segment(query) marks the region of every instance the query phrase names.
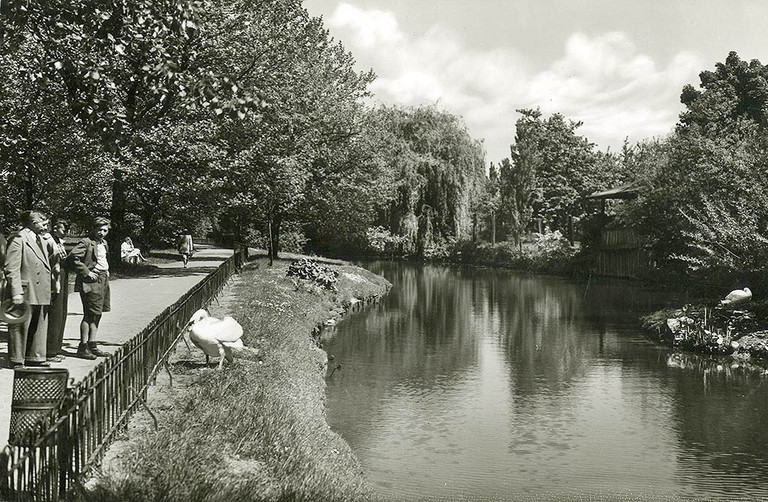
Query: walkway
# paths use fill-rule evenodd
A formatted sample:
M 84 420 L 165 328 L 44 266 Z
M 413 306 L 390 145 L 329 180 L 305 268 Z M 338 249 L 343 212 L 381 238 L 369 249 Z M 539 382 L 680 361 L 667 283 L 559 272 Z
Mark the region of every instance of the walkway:
M 111 281 L 112 312 L 104 314 L 99 331 L 99 347 L 104 351 L 113 352 L 141 330 L 154 318 L 233 254 L 232 250 L 200 245 L 197 252 L 190 262 L 188 268 L 183 268 L 181 261 L 158 265 L 161 269 L 158 274 L 144 277 L 115 279 Z M 61 363 L 53 363 L 51 367 L 63 367 L 68 369 L 75 382 L 81 381 L 103 358 L 91 361 L 74 357 L 79 341 L 79 326 L 83 310 L 78 294 L 70 293 L 69 302 L 69 311 L 64 338 L 64 351 L 70 355 Z M 3 332 L 0 338 L 0 360 L 2 364 L 0 371 L 0 444 L 5 444 L 8 438 L 13 386 L 13 371 L 7 367 L 8 347 L 7 334 Z

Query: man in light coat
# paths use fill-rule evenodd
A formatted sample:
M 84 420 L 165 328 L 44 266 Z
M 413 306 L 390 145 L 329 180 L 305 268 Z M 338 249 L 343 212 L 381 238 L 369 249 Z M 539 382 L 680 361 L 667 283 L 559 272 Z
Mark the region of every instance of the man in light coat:
M 8 237 L 4 269 L 6 281 L 6 297 L 10 297 L 13 303 L 18 305 L 27 302 L 31 307 L 31 316 L 22 323 L 9 325 L 9 358 L 12 367 L 35 366 L 48 366 L 46 359 L 46 346 L 49 308 L 51 301 L 51 268 L 47 250 L 39 234 L 47 232 L 47 218 L 38 211 L 25 211 L 21 216 L 24 228 Z

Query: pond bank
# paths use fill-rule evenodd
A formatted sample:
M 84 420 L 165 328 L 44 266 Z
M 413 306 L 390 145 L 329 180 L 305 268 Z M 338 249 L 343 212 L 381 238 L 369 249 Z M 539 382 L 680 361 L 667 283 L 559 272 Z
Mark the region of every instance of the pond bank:
M 734 306 L 705 304 L 687 305 L 677 309 L 665 309 L 649 314 L 641 319 L 643 327 L 650 338 L 660 343 L 694 353 L 732 357 L 739 364 L 761 368 L 768 368 L 768 302 L 754 303 L 750 302 Z
M 336 292 L 285 275 L 290 261 L 279 260 L 270 268 L 265 258 L 252 262 L 232 279 L 210 312 L 215 316 L 231 315 L 243 325 L 245 349 L 237 354 L 234 362 L 220 370 L 206 368 L 203 353 L 194 347 L 189 352 L 182 341 L 171 360 L 172 386 L 168 375 L 162 371 L 147 400 L 157 420 L 157 431 L 149 414 L 142 410 L 133 418 L 124 437 L 110 447 L 99 473 L 89 481 L 87 491 L 79 494 L 79 500 L 170 501 L 279 500 L 376 500 L 375 494 L 364 477 L 359 463 L 344 440 L 328 427 L 325 416 L 325 374 L 329 371 L 326 354 L 316 344 L 317 327 L 327 320 L 341 318 L 348 308 L 379 299 L 391 285 L 384 279 L 358 267 L 344 264 L 327 265 L 339 273 Z

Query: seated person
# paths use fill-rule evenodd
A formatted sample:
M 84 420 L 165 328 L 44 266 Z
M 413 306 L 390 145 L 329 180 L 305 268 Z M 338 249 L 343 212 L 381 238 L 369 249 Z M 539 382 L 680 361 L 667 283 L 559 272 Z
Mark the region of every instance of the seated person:
M 146 262 L 147 260 L 142 256 L 140 248 L 135 248 L 130 237 L 126 237 L 121 245 L 121 257 L 122 261 L 129 263 L 137 263 L 140 261 Z

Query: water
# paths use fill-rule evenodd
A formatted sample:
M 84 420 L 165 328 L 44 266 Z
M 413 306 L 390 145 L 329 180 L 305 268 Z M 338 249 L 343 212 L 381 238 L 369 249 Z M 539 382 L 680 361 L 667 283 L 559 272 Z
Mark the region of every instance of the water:
M 517 274 L 503 271 L 379 262 L 367 266 L 394 283 L 390 294 L 378 305 L 352 314 L 337 326 L 325 348 L 343 368 L 328 379 L 327 402 L 329 424 L 350 443 L 370 479 L 386 500 L 768 500 L 768 377 L 753 369 L 731 366 L 732 361 L 677 354 L 644 339 L 635 322 L 637 314 L 651 311 L 670 299 L 627 283 L 593 283 L 588 286 L 561 279 Z

